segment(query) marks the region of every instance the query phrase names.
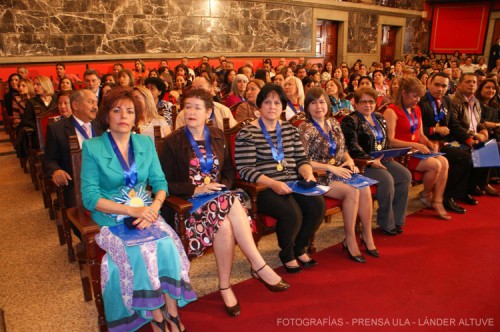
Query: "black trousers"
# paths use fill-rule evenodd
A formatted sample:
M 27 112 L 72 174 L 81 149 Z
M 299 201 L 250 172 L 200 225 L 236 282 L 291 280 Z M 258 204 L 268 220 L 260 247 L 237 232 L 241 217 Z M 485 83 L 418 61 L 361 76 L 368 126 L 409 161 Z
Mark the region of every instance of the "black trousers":
M 310 238 L 315 232 L 323 220 L 325 213 L 325 201 L 323 196 L 306 196 L 294 193 L 284 196 L 276 194 L 273 190 L 269 188 L 259 194 L 257 201 L 258 208 L 258 212 L 265 214 L 277 219 L 276 230 L 279 245 L 281 249 L 279 256 L 282 262 L 286 263 L 305 253 L 305 248 L 308 246 Z
M 469 181 L 470 173 L 472 169 L 472 161 L 470 152 L 457 147 L 443 146 L 441 152 L 447 153 L 443 156 L 449 161 L 449 169 L 448 178 L 444 194 L 444 198 L 464 198 L 468 192 L 470 186 Z

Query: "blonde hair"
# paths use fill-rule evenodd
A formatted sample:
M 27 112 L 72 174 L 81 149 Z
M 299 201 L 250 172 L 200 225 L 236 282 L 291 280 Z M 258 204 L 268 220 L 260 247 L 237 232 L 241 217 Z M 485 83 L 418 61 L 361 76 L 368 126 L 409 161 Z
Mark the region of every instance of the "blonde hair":
M 162 119 L 162 117 L 158 114 L 157 110 L 157 106 L 155 104 L 154 98 L 150 90 L 142 86 L 136 86 L 132 89 L 135 93 L 136 91 L 144 98 L 146 109 L 142 110 L 143 118 L 144 119 L 154 120 L 155 119 Z M 138 104 L 134 102 L 134 105 L 136 109 L 140 108 Z
M 45 94 L 50 95 L 54 95 L 54 89 L 53 85 L 51 81 L 47 76 L 39 75 L 40 76 L 36 76 L 35 79 L 38 80 Z
M 27 85 L 28 89 L 28 98 L 35 96 L 35 94 L 33 84 L 31 80 L 26 78 L 20 78 L 18 85 L 19 84 L 22 82 L 23 82 Z
M 292 77 L 288 77 L 284 80 L 284 84 L 285 86 L 287 82 L 291 80 L 293 80 L 295 81 L 298 93 L 298 97 L 299 105 L 304 105 L 305 95 L 303 86 L 302 81 L 298 78 L 294 76 L 290 76 Z M 294 102 L 296 101 L 291 101 Z
M 400 107 L 400 108 L 404 108 L 403 99 L 403 92 L 410 93 L 416 93 L 419 97 L 423 96 L 425 92 L 425 88 L 422 84 L 417 78 L 413 77 L 402 77 L 399 83 L 399 88 L 394 97 L 394 103 Z

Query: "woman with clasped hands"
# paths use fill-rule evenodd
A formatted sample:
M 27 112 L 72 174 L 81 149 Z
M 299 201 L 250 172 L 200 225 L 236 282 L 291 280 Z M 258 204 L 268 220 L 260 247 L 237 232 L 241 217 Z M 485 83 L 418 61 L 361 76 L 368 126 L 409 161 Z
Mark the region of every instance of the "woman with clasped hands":
M 305 97 L 305 113 L 308 121 L 300 124 L 299 128 L 306 155 L 310 158 L 313 169 L 328 172 L 327 177 L 319 179 L 319 183 L 330 186 L 331 190 L 324 194 L 325 196 L 342 200 L 342 212 L 346 237 L 342 243 L 343 248 L 347 250 L 348 257 L 359 263 L 365 263 L 366 259 L 361 254 L 358 247 L 355 232 L 356 218 L 359 214 L 363 228 L 361 243 L 366 245 L 368 255 L 378 258 L 380 254 L 374 244 L 371 227 L 372 209 L 372 198 L 369 186 L 358 189 L 340 181 L 351 177 L 352 173 L 359 171 L 345 146 L 345 140 L 339 122 L 332 115 L 329 95 L 322 88 L 312 88 Z
M 389 149 L 388 133 L 387 126 L 383 116 L 375 111 L 378 94 L 373 88 L 362 87 L 355 91 L 354 97 L 356 112 L 343 119 L 341 125 L 346 141 L 346 145 L 352 158 L 368 159 L 368 164 L 364 175 L 378 181 L 376 196 L 379 204 L 377 215 L 377 223 L 385 234 L 392 236 L 402 233 L 403 229 L 408 198 L 408 192 L 411 181 L 411 173 L 404 167 L 391 159 L 384 160 L 382 156 L 375 159 L 370 156 L 370 152 Z
M 230 285 L 230 276 L 234 256 L 235 240 L 251 264 L 251 274 L 263 283 L 269 290 L 277 292 L 286 290 L 289 286 L 266 263 L 258 251 L 252 236 L 251 226 L 252 222 L 241 202 L 239 191 L 230 191 L 233 187 L 235 179 L 235 172 L 223 133 L 219 129 L 207 126 L 206 122 L 210 117 L 214 107 L 211 94 L 203 89 L 192 89 L 185 97 L 184 110 L 185 126 L 180 128 L 167 137 L 160 158 L 169 186 L 169 193 L 188 199 L 194 196 L 193 204 L 205 197 L 186 220 L 178 221 L 185 223 L 186 233 L 189 238 L 189 255 L 201 256 L 209 248 L 213 246 L 219 278 L 219 288 L 228 314 L 232 316 L 240 315 L 240 307 Z M 167 209 L 164 213 L 171 215 L 173 220 L 173 213 Z
M 302 178 L 307 181 L 315 181 L 311 165 L 305 155 L 298 130 L 286 121 L 280 121 L 280 115 L 287 107 L 287 98 L 282 87 L 275 84 L 265 84 L 257 96 L 257 105 L 260 110 L 260 118 L 255 120 L 251 124 L 240 131 L 236 139 L 236 165 L 241 177 L 247 181 L 262 184 L 269 187 L 259 194 L 257 199 L 258 211 L 277 219 L 276 232 L 280 249 L 279 257 L 288 273 L 300 272 L 299 262 L 303 267 L 310 267 L 318 264 L 304 251 L 310 239 L 322 221 L 325 213 L 325 203 L 322 196 L 306 196 L 292 192 L 286 181 L 294 181 Z
M 135 331 L 152 320 L 155 331 L 165 331 L 167 322 L 171 331 L 184 331 L 178 315 L 177 301 L 180 307 L 197 298 L 189 281 L 189 262 L 178 236 L 164 221 L 158 213 L 166 197 L 167 185 L 152 140 L 147 136 L 132 134 L 132 128 L 137 125 L 142 114 L 134 108 L 132 87 L 115 87 L 104 98 L 98 116 L 104 128 L 109 128 L 108 132 L 99 137 L 84 141 L 82 154 L 81 187 L 83 203 L 92 215 L 92 219 L 101 227 L 100 232 L 95 238 L 97 243 L 106 253 L 101 262 L 101 280 L 103 299 L 107 323 L 110 331 Z M 135 228 L 136 241 L 133 245 L 114 230 L 130 228 Z M 164 234 L 155 241 L 141 239 L 141 233 L 148 229 Z M 148 182 L 156 196 L 153 201 L 145 189 Z
M 415 151 L 423 154 L 436 153 L 439 149 L 439 145 L 432 142 L 424 135 L 423 130 L 421 111 L 418 105 L 420 98 L 425 92 L 425 88 L 418 79 L 411 77 L 403 77 L 400 81 L 398 90 L 395 96 L 394 103 L 389 105 L 384 114 L 387 123 L 388 131 L 388 135 L 391 147 L 395 148 L 404 147 L 410 147 Z M 414 157 L 410 157 L 408 164 L 408 169 L 423 172 L 423 190 L 419 195 L 420 201 L 428 208 L 435 210 L 439 218 L 446 220 L 452 219 L 443 206 L 443 196 L 448 176 L 448 162 L 446 158 L 442 156 L 438 156 L 425 159 L 421 159 Z M 439 120 L 445 116 L 444 111 L 440 108 L 436 116 Z

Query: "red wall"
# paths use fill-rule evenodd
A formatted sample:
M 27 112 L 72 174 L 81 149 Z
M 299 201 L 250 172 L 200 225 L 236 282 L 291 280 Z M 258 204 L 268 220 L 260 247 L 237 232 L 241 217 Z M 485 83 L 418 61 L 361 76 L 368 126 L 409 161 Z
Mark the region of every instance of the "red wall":
M 124 65 L 126 69 L 134 69 L 135 60 L 117 60 L 115 61 L 78 62 L 66 62 L 66 72 L 70 74 L 77 74 L 83 81 L 83 74 L 86 68 L 86 64 L 88 64 L 90 68 L 97 70 L 101 75 L 112 71 L 113 64 L 120 62 Z M 42 64 L 30 64 L 26 65 L 29 71 L 29 76 L 33 78 L 39 75 L 52 76 L 56 77 L 55 63 L 46 63 Z M 255 69 L 262 67 L 263 59 L 259 58 L 227 58 L 227 60 L 233 62 L 236 69 L 242 66 L 248 61 L 252 61 L 253 65 Z M 18 65 L 23 65 L 22 62 L 18 64 L 8 65 L 0 65 L 0 78 L 4 82 L 8 81 L 8 76 L 16 71 Z M 145 64 L 148 69 L 158 68 L 160 59 L 155 60 L 144 60 Z M 194 59 L 188 61 L 188 66 L 191 68 L 199 67 L 201 60 Z M 180 59 L 169 60 L 169 68 L 173 70 L 175 66 L 180 63 Z M 209 61 L 214 68 L 218 66 L 219 64 L 218 58 L 214 58 Z M 271 58 L 274 67 L 279 64 L 279 58 Z M 297 62 L 299 58 L 287 58 L 287 63 L 293 60 Z M 313 59 L 312 63 L 322 62 L 322 59 Z

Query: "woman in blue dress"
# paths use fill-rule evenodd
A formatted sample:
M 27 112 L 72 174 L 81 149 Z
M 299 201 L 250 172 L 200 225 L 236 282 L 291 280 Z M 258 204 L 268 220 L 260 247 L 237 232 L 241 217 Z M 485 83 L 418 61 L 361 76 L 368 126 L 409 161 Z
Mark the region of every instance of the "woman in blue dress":
M 104 126 L 110 129 L 101 136 L 87 141 L 83 144 L 81 182 L 82 199 L 85 206 L 92 213 L 92 219 L 102 228 L 96 238 L 96 242 L 106 253 L 101 262 L 101 284 L 107 324 L 110 331 L 134 331 L 151 321 L 156 331 L 165 331 L 167 323 L 172 331 L 182 331 L 183 327 L 178 316 L 177 305 L 182 306 L 197 299 L 189 281 L 189 263 L 179 238 L 158 213 L 167 195 L 167 184 L 151 139 L 142 135 L 133 135 L 132 130 L 141 117 L 140 111 L 134 107 L 131 87 L 117 87 L 104 97 L 98 116 Z M 155 196 L 154 201 L 145 190 L 146 183 L 150 185 Z M 121 233 L 134 233 L 133 241 L 128 241 Z

